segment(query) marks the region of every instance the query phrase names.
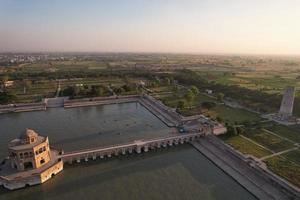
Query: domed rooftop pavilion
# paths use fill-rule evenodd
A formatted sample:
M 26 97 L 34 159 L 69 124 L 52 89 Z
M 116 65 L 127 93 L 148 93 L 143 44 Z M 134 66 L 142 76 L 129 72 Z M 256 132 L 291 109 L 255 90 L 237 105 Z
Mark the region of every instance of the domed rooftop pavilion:
M 20 137 L 11 141 L 9 144 L 9 157 L 12 164 L 10 165 L 14 168 L 20 171 L 30 169 L 38 168 L 50 161 L 51 157 L 49 145 L 48 137 L 44 137 L 37 134 L 34 130 L 28 129 L 25 130 L 25 131 L 21 133 Z
M 11 141 L 8 146 L 9 157 L 0 166 L 0 185 L 3 184 L 5 188 L 11 189 L 15 189 L 23 187 L 27 185 L 33 185 L 45 182 L 47 180 L 52 177 L 52 175 L 60 172 L 63 168 L 63 163 L 59 156 L 60 152 L 54 149 L 50 149 L 48 137 L 41 136 L 38 133 L 31 129 L 27 129 L 21 133 L 19 137 Z
M 34 140 L 30 140 L 27 142 L 31 143 L 33 143 L 36 141 L 33 139 L 37 139 L 38 135 L 34 130 L 30 129 L 27 129 L 20 134 L 20 139 L 25 140 L 32 139 Z

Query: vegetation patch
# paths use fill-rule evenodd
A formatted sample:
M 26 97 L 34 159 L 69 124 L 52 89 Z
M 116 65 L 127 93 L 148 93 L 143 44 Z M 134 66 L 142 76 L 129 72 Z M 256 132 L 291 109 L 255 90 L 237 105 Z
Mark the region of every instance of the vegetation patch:
M 277 157 L 272 157 L 266 160 L 265 161 L 265 162 L 270 170 L 281 176 L 297 186 L 300 187 L 300 165 L 293 162 L 281 156 L 275 156 Z
M 257 129 L 255 130 L 248 130 L 244 133 L 246 137 L 247 137 L 264 146 L 267 148 L 272 150 L 276 152 L 282 151 L 290 148 L 294 147 L 293 143 L 292 143 L 277 136 L 271 134 L 261 129 Z
M 287 159 L 298 164 L 299 166 L 300 164 L 300 151 L 299 149 L 297 150 L 291 151 L 282 155 L 283 156 Z
M 240 136 L 232 136 L 234 137 L 225 138 L 224 141 L 231 146 L 242 153 L 252 155 L 258 158 L 259 158 L 272 154 L 272 152 L 268 151 L 269 150 L 263 148 L 252 142 Z
M 218 106 L 211 110 L 204 114 L 213 118 L 217 118 L 218 117 L 222 119 L 225 123 L 232 124 L 239 124 L 252 121 L 258 121 L 261 119 L 258 114 L 253 113 L 245 110 L 235 108 L 231 108 L 224 105 L 218 105 Z
M 266 128 L 266 129 L 271 131 L 283 137 L 287 138 L 296 142 L 300 142 L 300 128 L 296 126 L 292 127 L 282 126 L 284 125 L 278 125 L 274 124 L 272 127 Z

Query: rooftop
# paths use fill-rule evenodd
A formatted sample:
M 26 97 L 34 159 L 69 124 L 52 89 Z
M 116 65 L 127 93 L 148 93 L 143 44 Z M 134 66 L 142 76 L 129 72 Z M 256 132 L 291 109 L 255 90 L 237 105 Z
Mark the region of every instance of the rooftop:
M 10 142 L 8 146 L 9 146 L 9 149 L 17 151 L 20 150 L 31 149 L 36 146 L 46 141 L 47 139 L 47 137 L 45 137 L 38 135 L 35 131 L 30 129 L 26 129 L 25 131 L 21 133 L 20 137 L 11 141 Z

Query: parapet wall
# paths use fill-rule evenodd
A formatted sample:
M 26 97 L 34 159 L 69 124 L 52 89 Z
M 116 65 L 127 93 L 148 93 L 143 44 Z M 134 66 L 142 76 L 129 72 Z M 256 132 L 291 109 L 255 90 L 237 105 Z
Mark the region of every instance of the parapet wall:
M 259 188 L 266 191 L 266 193 L 271 192 L 270 188 L 275 191 L 270 195 L 283 195 L 282 197 L 277 199 L 296 199 L 300 198 L 300 190 L 295 186 L 291 184 L 282 178 L 276 175 L 266 168 L 265 168 L 263 164 L 255 160 L 247 158 L 242 154 L 233 149 L 229 146 L 216 137 L 212 136 L 210 136 L 204 139 L 206 140 L 200 140 L 201 147 L 208 150 L 224 161 L 229 165 L 236 171 L 240 171 L 243 176 L 248 179 L 253 183 Z M 234 176 L 235 173 L 227 172 L 229 175 Z M 220 166 L 220 168 L 224 170 L 229 168 Z M 213 159 L 208 156 L 214 163 L 217 159 Z M 205 152 L 201 152 L 206 156 L 209 155 Z M 245 185 L 246 188 L 252 188 L 248 185 Z M 238 181 L 242 184 L 243 182 Z M 232 177 L 235 179 L 237 177 Z M 236 162 L 236 164 L 233 163 Z
M 62 171 L 63 169 L 63 161 L 61 160 L 59 161 L 54 165 L 50 167 L 46 170 L 40 174 L 40 183 L 43 183 L 51 178 L 55 175 Z
M 101 105 L 112 104 L 130 102 L 135 101 L 141 96 L 137 95 L 131 95 L 129 96 L 119 96 L 101 97 L 87 98 L 81 99 L 65 100 L 64 103 L 64 107 L 67 108 L 79 107 L 88 106 Z
M 26 187 L 27 186 L 36 185 L 41 183 L 41 180 L 39 174 L 37 174 L 29 177 L 23 178 L 22 177 L 20 178 L 11 180 L 4 177 L 0 176 L 0 185 L 2 185 L 6 188 L 10 190 L 13 190 Z
M 35 111 L 46 110 L 46 104 L 44 103 L 30 103 L 26 104 L 14 104 L 4 105 L 0 105 L 0 115 L 1 113 L 18 112 L 24 112 Z
M 60 160 L 58 162 L 41 172 L 32 173 L 31 175 L 24 177 L 19 177 L 12 179 L 7 178 L 2 176 L 0 176 L 0 185 L 2 185 L 6 188 L 10 190 L 13 190 L 35 185 L 43 183 L 51 178 L 63 170 L 63 162 L 64 161 Z

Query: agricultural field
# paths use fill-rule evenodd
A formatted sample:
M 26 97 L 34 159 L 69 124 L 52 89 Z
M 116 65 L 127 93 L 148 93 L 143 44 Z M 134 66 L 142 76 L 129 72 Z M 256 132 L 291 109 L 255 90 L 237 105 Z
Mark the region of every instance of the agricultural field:
M 50 98 L 55 96 L 57 90 L 58 84 L 58 80 L 40 80 L 38 81 L 26 81 L 26 84 L 22 81 L 15 81 L 12 87 L 7 88 L 8 91 L 11 92 L 17 96 L 16 103 L 27 103 L 38 102 L 45 98 Z M 90 88 L 93 86 L 98 86 L 109 87 L 107 86 L 116 87 L 120 87 L 127 83 L 133 83 L 137 81 L 133 79 L 126 80 L 115 77 L 111 77 L 105 78 L 86 78 L 66 79 L 60 80 L 61 92 L 65 89 L 70 86 L 79 88 Z M 133 94 L 132 92 L 126 93 L 124 91 L 124 95 L 129 94 Z M 25 85 L 25 90 L 24 88 Z
M 272 157 L 266 160 L 265 163 L 266 163 L 268 168 L 277 174 L 281 176 L 297 186 L 300 187 L 300 165 L 287 159 L 282 156 L 275 156 L 277 157 Z
M 291 161 L 299 165 L 300 165 L 300 151 L 299 149 L 297 150 L 291 151 L 284 154 L 282 154 L 282 156 Z
M 64 71 L 69 70 L 69 71 L 81 69 L 86 70 L 99 69 L 103 69 L 107 68 L 108 64 L 102 61 L 96 61 L 92 60 L 88 61 L 80 61 L 73 60 L 75 61 L 68 60 L 70 61 L 53 61 L 43 62 L 33 63 L 27 64 L 22 66 L 21 70 L 24 72 L 29 71 L 29 72 L 36 71 L 34 72 L 41 71 L 49 71 L 49 72 L 53 71 L 62 70 Z
M 199 75 L 206 80 L 212 82 L 212 81 L 218 84 L 227 85 L 235 85 L 249 89 L 254 90 L 258 90 L 266 93 L 273 94 L 281 94 L 285 87 L 289 86 L 293 86 L 300 87 L 300 82 L 299 73 L 291 72 L 262 72 L 256 71 L 252 72 L 238 71 L 234 68 L 229 72 L 228 70 L 220 71 L 216 70 L 214 71 L 200 71 L 196 70 Z M 296 95 L 300 95 L 299 90 Z
M 55 93 L 57 87 L 57 83 L 53 81 L 43 81 L 33 82 L 35 83 L 30 82 L 26 83 L 26 85 L 21 81 L 16 81 L 14 85 L 7 90 L 17 95 L 17 102 L 20 103 L 26 103 L 37 102 L 42 100 L 42 98 L 53 97 Z M 25 90 L 24 88 L 25 85 Z
M 250 112 L 242 109 L 233 108 L 223 105 L 217 105 L 216 107 L 204 113 L 205 115 L 214 118 L 220 117 L 224 122 L 232 125 L 233 124 L 238 124 L 246 122 L 260 121 L 261 119 L 259 115 L 255 113 Z
M 253 140 L 259 144 L 275 152 L 279 152 L 284 150 L 289 149 L 294 147 L 293 143 L 274 135 L 269 133 L 262 129 L 257 129 L 255 130 L 248 130 L 243 134 L 247 137 Z
M 270 151 L 242 137 L 238 135 L 239 136 L 227 137 L 229 138 L 224 138 L 224 142 L 228 144 L 237 150 L 244 154 L 252 155 L 258 158 L 259 158 L 272 154 Z
M 266 156 L 272 155 L 274 153 L 290 149 L 295 148 L 295 144 L 299 134 L 295 131 L 291 131 L 289 127 L 273 124 L 266 124 L 269 126 L 265 127 L 270 130 L 274 130 L 274 134 L 271 134 L 263 129 L 257 128 L 253 130 L 246 130 L 242 135 L 221 137 L 222 140 L 237 150 L 245 154 L 250 154 L 258 158 L 262 158 Z M 295 185 L 300 186 L 300 150 L 296 149 L 280 155 L 275 155 L 263 161 L 267 166 L 270 170 L 286 179 Z M 286 138 L 295 142 L 293 142 L 284 139 Z M 273 135 L 278 134 L 279 136 Z
M 242 109 L 238 109 L 229 107 L 221 104 L 217 102 L 217 99 L 208 95 L 203 93 L 199 93 L 193 100 L 190 105 L 186 106 L 186 108 L 181 111 L 182 114 L 187 116 L 201 113 L 207 116 L 215 119 L 219 117 L 223 120 L 224 123 L 233 124 L 238 124 L 246 122 L 260 121 L 261 119 L 259 115 Z M 178 102 L 184 100 L 184 95 L 187 89 L 181 88 L 181 90 L 175 94 L 159 94 L 154 96 L 170 107 L 177 108 Z M 209 110 L 205 109 L 202 109 L 201 104 L 204 102 L 213 102 L 217 105 Z M 160 90 L 160 92 L 165 92 L 167 91 L 172 92 L 171 87 L 167 90 Z
M 242 135 L 220 137 L 223 141 L 231 146 L 237 150 L 245 154 L 250 154 L 258 158 L 262 158 L 266 156 L 269 156 L 275 153 L 291 149 L 296 147 L 295 143 L 299 142 L 299 132 L 298 126 L 293 127 L 289 127 L 283 126 L 268 122 L 269 123 L 262 124 L 263 128 L 254 127 L 246 130 Z M 300 185 L 300 149 L 289 151 L 280 155 L 275 155 L 262 161 L 266 163 L 268 168 L 275 173 L 285 178 L 292 183 L 298 186 Z M 273 132 L 267 132 L 271 130 Z
M 83 56 L 73 57 L 68 60 L 51 59 L 0 69 L 0 75 L 6 71 L 9 78 L 15 81 L 15 85 L 7 89 L 17 96 L 17 103 L 37 102 L 47 97 L 54 97 L 57 89 L 58 79 L 60 79 L 61 89 L 63 91 L 71 87 L 75 88 L 77 94 L 71 98 L 111 95 L 110 89 L 119 90 L 121 95 L 136 94 L 136 82 L 151 80 L 151 84 L 147 85 L 153 96 L 172 108 L 177 108 L 180 103 L 184 101 L 185 105 L 178 111 L 183 115 L 188 116 L 198 114 L 202 114 L 218 120 L 230 127 L 239 127 L 244 131 L 221 137 L 223 141 L 242 153 L 260 158 L 295 147 L 294 143 L 300 143 L 300 126 L 287 127 L 268 122 L 264 124 L 259 123 L 262 119 L 258 114 L 241 109 L 228 107 L 216 98 L 219 93 L 224 93 L 224 99 L 228 97 L 246 107 L 263 112 L 278 112 L 282 92 L 285 87 L 292 85 L 297 87 L 296 96 L 300 97 L 300 59 L 276 58 L 229 56 L 180 55 L 140 55 L 114 54 L 87 58 Z M 269 169 L 299 186 L 300 182 L 300 150 L 294 150 L 289 152 L 263 160 L 268 165 Z M 200 92 L 188 102 L 185 96 L 192 85 L 197 86 Z M 294 115 L 300 116 L 299 98 L 295 99 Z M 175 77 L 179 85 L 163 83 L 166 77 L 170 79 Z M 206 89 L 214 90 L 212 96 L 203 93 Z M 90 94 L 93 87 L 99 90 L 94 94 Z M 127 84 L 132 87 L 126 90 L 121 87 Z M 202 103 L 210 103 L 211 107 L 205 107 Z M 24 91 L 24 80 L 28 80 Z M 188 73 L 181 69 L 189 69 Z
M 289 127 L 281 125 L 274 124 L 273 126 L 265 128 L 281 136 L 294 141 L 298 143 L 300 142 L 300 127 L 298 126 L 289 126 Z

